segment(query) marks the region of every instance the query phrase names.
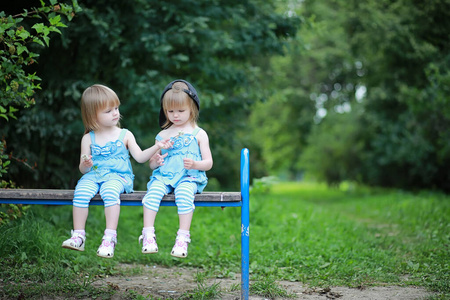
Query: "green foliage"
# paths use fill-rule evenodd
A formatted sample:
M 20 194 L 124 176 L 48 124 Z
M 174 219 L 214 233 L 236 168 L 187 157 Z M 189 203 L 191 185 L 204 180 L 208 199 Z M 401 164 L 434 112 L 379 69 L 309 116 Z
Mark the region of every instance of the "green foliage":
M 312 127 L 322 119 L 324 111 L 341 111 L 353 103 L 357 79 L 357 71 L 353 57 L 351 57 L 349 44 L 343 33 L 343 28 L 335 24 L 344 21 L 347 16 L 337 11 L 335 1 L 326 2 L 322 1 L 306 1 L 295 10 L 304 20 L 304 26 L 300 28 L 297 38 L 290 43 L 287 57 L 276 57 L 270 60 L 270 65 L 267 69 L 266 85 L 274 92 L 266 101 L 259 103 L 253 107 L 250 123 L 250 129 L 253 142 L 257 145 L 262 157 L 262 164 L 269 174 L 287 172 L 292 176 L 296 176 L 304 170 L 303 166 L 298 163 L 306 147 L 310 142 L 308 136 Z
M 18 205 L 14 204 L 0 204 L 0 227 L 4 225 L 25 215 L 27 210 L 29 206 Z M 9 156 L 4 153 L 6 141 L 2 140 L 0 143 L 0 177 L 2 177 L 1 174 L 5 174 L 7 171 L 7 167 L 10 163 Z M 11 181 L 6 181 L 2 179 L 0 182 L 0 189 L 11 188 L 16 188 L 15 183 Z
M 205 279 L 204 275 L 198 275 L 201 273 L 197 273 L 197 287 L 195 290 L 186 292 L 179 298 L 182 299 L 197 299 L 201 300 L 214 299 L 221 299 L 222 295 L 222 292 L 219 283 L 215 283 L 209 286 L 208 287 L 205 283 Z
M 40 89 L 40 84 L 36 82 L 41 80 L 35 73 L 31 73 L 27 71 L 28 66 L 33 65 L 39 56 L 33 48 L 33 44 L 37 44 L 48 48 L 50 41 L 50 33 L 55 32 L 60 34 L 62 32 L 57 28 L 67 27 L 62 20 L 61 15 L 65 15 L 70 21 L 77 10 L 77 2 L 73 1 L 73 7 L 63 3 L 58 3 L 53 0 L 50 4 L 46 4 L 41 0 L 42 7 L 35 8 L 30 12 L 26 10 L 21 14 L 13 16 L 7 15 L 4 11 L 0 12 L 0 57 L 1 61 L 0 74 L 0 116 L 8 120 L 8 116 L 14 118 L 14 114 L 18 110 L 11 105 L 28 108 L 35 103 L 34 95 L 37 89 Z M 25 26 L 24 18 L 31 18 L 40 19 L 45 18 L 46 22 L 37 22 L 28 29 Z
M 300 150 L 306 141 L 306 133 L 312 122 L 311 114 L 313 108 L 304 103 L 306 97 L 301 89 L 296 90 L 291 88 L 287 88 L 275 93 L 265 102 L 258 103 L 253 106 L 248 132 L 251 137 L 252 142 L 260 149 L 263 160 L 260 165 L 255 163 L 255 169 L 265 174 L 278 171 L 285 171 L 293 173 L 299 170 L 294 162 L 300 158 L 301 152 Z M 295 130 L 290 130 L 294 122 L 297 127 Z M 258 169 L 262 167 L 266 168 L 263 171 Z
M 274 72 L 267 86 L 278 91 L 265 102 L 255 106 L 251 118 L 252 140 L 256 145 L 262 161 L 269 172 L 299 172 L 306 170 L 306 175 L 334 184 L 346 179 L 373 185 L 413 189 L 428 188 L 450 191 L 448 166 L 450 162 L 450 155 L 448 143 L 450 131 L 450 92 L 449 88 L 450 48 L 448 41 L 448 29 L 450 25 L 450 2 L 443 0 L 428 3 L 409 0 L 383 1 L 334 1 L 304 1 L 295 11 L 304 18 L 306 26 L 301 28 L 296 39 L 297 48 L 291 50 L 287 58 L 273 58 L 268 72 Z M 294 90 L 296 97 L 287 97 L 289 90 Z
M 361 182 L 361 165 L 364 160 L 363 143 L 359 135 L 358 116 L 355 114 L 346 115 L 334 113 L 330 113 L 322 122 L 319 126 L 314 126 L 308 138 L 308 147 L 305 149 L 300 161 L 298 161 L 298 167 L 304 169 L 309 176 L 318 180 L 324 181 L 331 186 L 336 186 L 341 182 L 345 180 L 352 180 Z
M 365 101 L 365 119 L 362 124 L 367 137 L 365 149 L 368 161 L 375 162 L 365 166 L 365 182 L 372 184 L 413 188 L 428 187 L 450 191 L 447 166 L 450 161 L 450 153 L 447 146 L 449 131 L 445 129 L 450 126 L 449 96 L 450 92 L 447 85 L 449 78 L 450 44 L 442 42 L 448 35 L 450 4 L 446 1 L 434 1 L 431 5 L 407 0 L 399 0 L 389 5 L 379 2 L 359 5 L 349 20 L 348 27 L 354 37 L 352 41 L 355 54 L 361 57 L 367 73 L 363 77 L 368 92 Z M 437 21 L 442 26 L 435 26 Z
M 9 144 L 18 156 L 37 162 L 39 169 L 31 175 L 17 167 L 11 167 L 11 177 L 22 184 L 29 186 L 64 188 L 73 187 L 80 175 L 76 167 L 79 154 L 79 143 L 83 130 L 79 109 L 81 92 L 92 83 L 103 83 L 115 90 L 121 100 L 122 125 L 134 133 L 140 146 L 146 148 L 154 144 L 154 138 L 158 130 L 159 95 L 167 83 L 177 78 L 185 78 L 195 86 L 200 95 L 201 107 L 199 125 L 208 132 L 215 166 L 207 175 L 226 188 L 236 188 L 239 171 L 239 154 L 242 147 L 248 146 L 248 136 L 238 134 L 239 129 L 244 128 L 251 103 L 258 101 L 263 92 L 258 79 L 261 71 L 257 66 L 258 60 L 283 53 L 286 42 L 295 35 L 299 24 L 299 18 L 295 16 L 289 17 L 274 10 L 276 1 L 143 1 L 138 0 L 125 2 L 90 0 L 79 4 L 83 10 L 71 23 L 70 28 L 62 29 L 62 36 L 52 41 L 51 45 L 40 53 L 40 58 L 46 63 L 37 65 L 37 72 L 42 79 L 42 89 L 36 96 L 37 104 L 33 109 L 23 113 L 17 121 L 4 128 L 13 139 Z M 150 173 L 149 166 L 134 164 L 136 189 L 144 189 Z
M 271 186 L 276 183 L 278 182 L 278 178 L 277 178 L 273 176 L 268 176 L 270 177 L 255 178 L 252 183 L 250 187 L 250 193 L 251 195 L 258 194 L 262 194 L 270 192 Z
M 0 204 L 0 227 L 12 221 L 22 217 L 26 214 L 26 212 L 29 207 L 29 206 L 18 205 L 14 204 Z
M 275 299 L 279 297 L 284 298 L 295 298 L 296 294 L 290 294 L 277 283 L 274 278 L 265 278 L 255 282 L 251 284 L 250 289 L 250 293 L 253 294 L 264 297 L 264 298 Z
M 0 177 L 7 172 L 7 168 L 10 163 L 9 157 L 10 156 L 5 153 L 6 142 L 3 138 L 0 142 Z
M 39 81 L 42 80 L 35 73 L 30 70 L 37 61 L 39 56 L 38 51 L 35 46 L 37 45 L 49 47 L 50 37 L 51 32 L 61 33 L 58 28 L 67 27 L 63 21 L 60 15 L 66 16 L 69 22 L 79 10 L 76 0 L 72 1 L 72 6 L 52 0 L 48 4 L 41 0 L 41 7 L 32 9 L 31 11 L 25 10 L 22 14 L 14 15 L 7 15 L 4 10 L 0 12 L 0 117 L 8 121 L 11 119 L 17 119 L 16 115 L 20 108 L 28 108 L 36 103 L 34 96 L 37 90 L 41 88 Z M 0 177 L 4 177 L 10 161 L 5 154 L 6 142 L 2 136 L 0 148 Z M 25 19 L 32 19 L 40 20 L 45 19 L 41 22 L 37 21 L 33 22 L 31 28 Z

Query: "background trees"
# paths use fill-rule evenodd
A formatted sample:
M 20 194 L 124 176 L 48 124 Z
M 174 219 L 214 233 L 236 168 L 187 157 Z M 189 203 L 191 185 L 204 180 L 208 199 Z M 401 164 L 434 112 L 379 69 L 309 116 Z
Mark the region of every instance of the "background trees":
M 449 40 L 450 18 L 448 1 L 420 2 L 407 0 L 387 1 L 303 1 L 296 12 L 311 26 L 303 26 L 298 35 L 305 51 L 291 52 L 287 59 L 292 63 L 283 65 L 276 57 L 271 62 L 277 71 L 283 75 L 291 90 L 295 90 L 298 96 L 294 98 L 286 97 L 286 89 L 279 89 L 272 99 L 258 108 L 252 116 L 254 121 L 252 129 L 255 133 L 261 123 L 263 114 L 274 115 L 274 102 L 283 110 L 291 114 L 283 126 L 284 140 L 274 144 L 264 138 L 259 143 L 270 171 L 281 171 L 287 169 L 283 163 L 271 163 L 278 153 L 283 155 L 274 160 L 292 162 L 291 169 L 325 180 L 331 184 L 352 180 L 368 184 L 412 189 L 419 188 L 437 188 L 450 191 L 449 152 L 450 123 L 449 114 L 450 105 L 449 80 L 450 44 Z M 277 125 L 267 125 L 266 135 L 277 138 L 282 134 Z M 317 112 L 312 123 L 311 100 Z M 297 151 L 276 150 L 284 145 Z M 298 136 L 308 136 L 307 142 Z M 311 122 L 306 126 L 305 115 Z
M 446 1 L 420 2 L 412 0 L 351 1 L 337 0 L 309 1 L 176 1 L 171 3 L 137 0 L 125 2 L 117 1 L 83 1 L 83 10 L 47 49 L 41 49 L 40 64 L 33 68 L 42 79 L 42 91 L 35 96 L 37 104 L 33 109 L 20 112 L 18 121 L 2 125 L 2 132 L 8 139 L 8 150 L 37 164 L 39 168 L 31 173 L 19 164 L 10 165 L 10 176 L 22 185 L 59 188 L 73 186 L 79 177 L 76 167 L 82 128 L 79 112 L 80 93 L 89 85 L 97 82 L 109 85 L 117 92 L 122 102 L 123 126 L 132 130 L 143 148 L 153 144 L 157 128 L 160 92 L 167 83 L 175 78 L 184 78 L 192 82 L 200 92 L 201 105 L 200 124 L 210 134 L 215 166 L 209 173 L 210 187 L 237 188 L 239 151 L 243 146 L 251 149 L 253 177 L 282 173 L 290 178 L 312 177 L 336 184 L 346 179 L 366 184 L 406 188 L 436 188 L 450 192 L 450 123 L 450 38 L 450 4 Z M 147 166 L 135 165 L 137 188 L 143 189 L 149 173 Z
M 183 78 L 191 81 L 200 93 L 201 104 L 200 125 L 209 133 L 215 162 L 214 171 L 209 172 L 212 187 L 216 181 L 225 186 L 238 185 L 239 151 L 246 144 L 236 132 L 245 125 L 248 107 L 260 98 L 260 87 L 257 80 L 258 69 L 254 64 L 255 59 L 283 53 L 283 45 L 289 36 L 294 36 L 299 22 L 298 17 L 289 17 L 275 12 L 274 3 L 265 1 L 173 1 L 169 2 L 153 1 L 97 1 L 83 1 L 81 6 L 83 10 L 59 39 L 41 53 L 41 62 L 36 71 L 43 77 L 42 91 L 34 108 L 21 113 L 18 121 L 7 125 L 5 132 L 9 140 L 8 148 L 18 155 L 37 162 L 38 168 L 32 175 L 18 165 L 11 168 L 11 177 L 28 186 L 65 187 L 74 186 L 79 176 L 75 166 L 78 159 L 79 143 L 83 129 L 79 114 L 79 103 L 81 92 L 91 84 L 99 82 L 112 87 L 122 101 L 123 126 L 133 131 L 142 147 L 152 145 L 158 129 L 157 122 L 160 94 L 166 84 L 176 78 Z M 137 187 L 143 189 L 150 173 L 148 166 L 135 166 Z
M 364 116 L 363 124 L 370 124 L 371 129 L 364 150 L 368 155 L 367 160 L 375 162 L 371 164 L 366 163 L 364 180 L 372 184 L 408 188 L 438 187 L 450 191 L 450 174 L 448 167 L 450 160 L 450 153 L 448 149 L 450 134 L 449 128 L 450 96 L 448 85 L 450 73 L 449 11 L 450 5 L 449 1 L 436 1 L 429 3 L 406 0 L 393 2 L 385 1 L 362 5 L 357 3 L 355 11 L 346 26 L 353 37 L 352 50 L 362 59 L 365 71 L 364 83 L 367 88 L 367 96 L 364 102 L 366 112 Z

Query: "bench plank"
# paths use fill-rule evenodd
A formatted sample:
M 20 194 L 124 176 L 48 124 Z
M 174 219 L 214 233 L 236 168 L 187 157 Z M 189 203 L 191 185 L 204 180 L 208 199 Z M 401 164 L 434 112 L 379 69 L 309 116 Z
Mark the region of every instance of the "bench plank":
M 19 204 L 30 205 L 34 204 L 39 205 L 72 205 L 74 190 L 33 189 L 0 189 L 0 204 Z M 242 206 L 241 192 L 205 192 L 201 194 L 196 194 L 194 202 L 196 206 L 227 207 L 238 207 Z M 145 191 L 138 191 L 128 194 L 121 194 L 121 206 L 141 206 Z M 168 194 L 162 199 L 161 206 L 175 206 L 175 198 L 174 194 Z M 104 205 L 101 197 L 97 194 L 90 202 L 91 205 Z
M 12 199 L 43 200 L 73 200 L 74 190 L 65 190 L 43 189 L 0 189 L 0 199 Z M 237 202 L 241 201 L 241 192 L 203 192 L 203 193 L 195 195 L 195 202 Z M 144 191 L 136 191 L 133 193 L 127 194 L 125 193 L 120 195 L 121 201 L 141 201 L 146 192 Z M 174 194 L 169 194 L 164 196 L 163 201 L 174 201 L 175 199 Z M 101 200 L 100 195 L 97 194 L 92 200 Z

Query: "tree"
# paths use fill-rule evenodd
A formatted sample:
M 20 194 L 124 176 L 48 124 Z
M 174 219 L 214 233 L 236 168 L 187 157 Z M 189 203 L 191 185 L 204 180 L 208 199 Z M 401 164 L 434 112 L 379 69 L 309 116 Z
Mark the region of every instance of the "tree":
M 450 155 L 448 143 L 450 132 L 449 78 L 450 46 L 448 35 L 450 24 L 450 3 L 446 1 L 421 2 L 410 0 L 354 1 L 330 0 L 326 1 L 303 1 L 296 11 L 307 23 L 299 32 L 300 45 L 285 58 L 273 58 L 269 70 L 275 72 L 267 85 L 277 92 L 267 101 L 254 107 L 252 129 L 256 136 L 258 148 L 262 153 L 261 158 L 271 172 L 280 172 L 286 169 L 297 171 L 306 170 L 331 184 L 343 180 L 353 180 L 367 184 L 411 189 L 418 188 L 435 188 L 450 191 L 450 174 L 448 170 Z M 289 167 L 285 162 L 293 162 Z
M 354 59 L 350 54 L 350 48 L 342 27 L 335 25 L 347 18 L 336 7 L 336 3 L 319 1 L 305 1 L 296 9 L 296 13 L 304 19 L 304 25 L 300 30 L 297 38 L 292 40 L 288 48 L 288 55 L 284 57 L 275 57 L 271 59 L 269 70 L 266 77 L 265 86 L 270 88 L 273 93 L 266 102 L 255 105 L 251 118 L 250 130 L 253 134 L 255 144 L 259 146 L 264 164 L 268 172 L 275 172 L 282 173 L 287 171 L 290 176 L 296 175 L 304 171 L 304 166 L 298 163 L 301 158 L 303 152 L 309 143 L 308 139 L 311 129 L 323 118 L 327 111 L 342 110 L 355 100 L 354 93 L 358 83 L 357 68 Z
M 67 21 L 71 21 L 75 13 L 79 11 L 77 1 L 73 1 L 71 5 L 51 0 L 49 5 L 42 1 L 40 7 L 34 7 L 30 10 L 25 9 L 22 13 L 14 15 L 7 15 L 4 11 L 0 12 L 0 117 L 7 121 L 11 119 L 16 119 L 16 113 L 23 108 L 28 108 L 35 104 L 34 94 L 41 88 L 39 83 L 40 79 L 35 72 L 30 71 L 30 66 L 38 62 L 39 55 L 35 49 L 36 44 L 44 47 L 48 47 L 50 42 L 50 36 L 51 32 L 62 33 L 58 28 L 67 27 L 61 16 L 67 17 Z M 10 161 L 10 155 L 5 153 L 6 141 L 3 137 L 0 146 L 0 177 L 6 174 Z
M 224 186 L 238 186 L 239 150 L 247 143 L 237 139 L 237 129 L 244 127 L 249 105 L 259 98 L 261 89 L 257 80 L 259 72 L 253 62 L 259 57 L 267 57 L 283 53 L 284 40 L 295 35 L 299 22 L 297 17 L 288 17 L 274 12 L 272 1 L 175 1 L 168 2 L 139 0 L 124 2 L 118 1 L 92 0 L 82 2 L 83 12 L 77 17 L 69 30 L 64 31 L 62 37 L 40 54 L 46 63 L 38 65 L 44 82 L 35 108 L 20 115 L 19 121 L 9 125 L 6 132 L 17 138 L 8 145 L 22 155 L 37 162 L 38 170 L 31 179 L 16 166 L 11 166 L 11 175 L 27 186 L 54 187 L 73 187 L 79 177 L 76 167 L 79 153 L 79 142 L 83 131 L 79 111 L 80 92 L 93 83 L 102 83 L 114 88 L 122 102 L 123 126 L 134 132 L 141 147 L 147 147 L 153 144 L 155 135 L 158 130 L 157 121 L 160 94 L 166 84 L 176 78 L 183 78 L 193 83 L 199 92 L 201 101 L 200 124 L 209 133 L 215 164 L 207 176 L 214 178 Z M 137 188 L 143 189 L 150 172 L 147 166 L 134 165 Z M 34 147 L 24 147 L 25 143 Z
M 358 182 L 363 182 L 361 176 L 363 172 L 362 167 L 365 159 L 363 150 L 364 146 L 364 140 L 359 136 L 361 133 L 359 126 L 361 110 L 359 113 L 344 114 L 335 112 L 331 112 L 323 120 L 319 126 L 314 126 L 308 138 L 308 145 L 302 154 L 301 158 L 298 162 L 298 167 L 302 168 L 308 176 L 327 183 L 330 186 L 336 186 L 343 181 L 348 180 L 352 180 Z
M 448 31 L 450 27 L 450 3 L 446 1 L 420 2 L 408 0 L 382 1 L 366 3 L 352 3 L 355 10 L 351 13 L 346 25 L 348 32 L 352 37 L 352 46 L 354 54 L 363 58 L 364 67 L 367 71 L 364 77 L 364 83 L 367 88 L 367 96 L 365 100 L 365 119 L 363 124 L 370 124 L 370 129 L 364 150 L 368 155 L 365 181 L 371 184 L 409 188 L 437 188 L 450 191 L 450 174 L 447 169 L 450 162 L 450 153 L 448 147 L 450 119 L 450 95 L 448 86 L 450 61 L 450 44 L 448 40 Z

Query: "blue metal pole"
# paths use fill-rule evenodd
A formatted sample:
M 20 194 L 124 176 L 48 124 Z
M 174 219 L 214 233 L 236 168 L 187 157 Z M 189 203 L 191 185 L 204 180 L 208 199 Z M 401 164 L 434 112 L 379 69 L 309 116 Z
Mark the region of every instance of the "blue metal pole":
M 240 181 L 241 185 L 242 207 L 241 208 L 241 299 L 248 300 L 249 298 L 249 229 L 249 193 L 250 177 L 250 173 L 249 150 L 245 147 L 241 152 L 241 177 Z

